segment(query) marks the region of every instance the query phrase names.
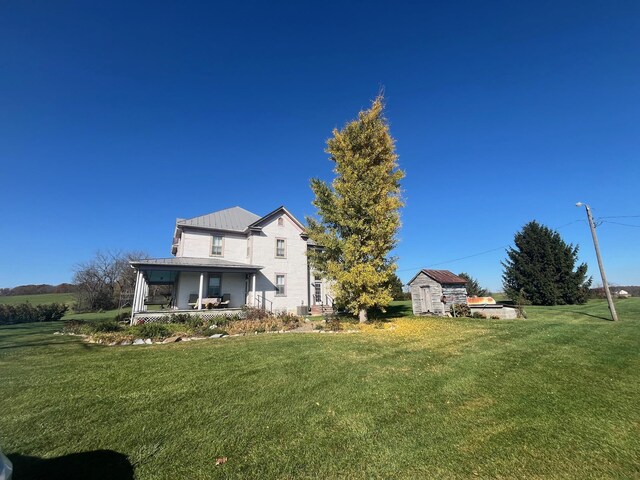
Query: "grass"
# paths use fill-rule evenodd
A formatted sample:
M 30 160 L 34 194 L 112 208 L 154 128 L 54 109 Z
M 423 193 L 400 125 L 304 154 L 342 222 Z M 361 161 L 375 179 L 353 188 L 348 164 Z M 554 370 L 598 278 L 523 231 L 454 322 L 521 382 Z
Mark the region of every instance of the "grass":
M 34 305 L 57 303 L 71 304 L 75 302 L 75 298 L 73 293 L 58 293 L 56 294 L 44 294 L 26 295 L 4 296 L 0 296 L 0 304 L 5 304 L 14 305 L 28 302 Z
M 51 335 L 61 324 L 24 324 L 0 328 L 0 446 L 23 472 L 15 478 L 35 478 L 37 468 L 49 465 L 49 479 L 54 465 L 80 458 L 99 471 L 108 471 L 114 459 L 125 461 L 119 478 L 154 479 L 196 478 L 640 478 L 640 409 L 636 406 L 640 395 L 640 298 L 617 302 L 621 322 L 608 322 L 606 302 L 594 301 L 584 306 L 529 307 L 527 321 L 452 319 L 406 317 L 370 327 L 357 334 L 299 334 L 261 335 L 154 346 L 106 347 L 85 344 L 75 337 Z M 406 312 L 406 304 L 398 304 L 399 313 Z M 219 456 L 229 460 L 216 467 Z

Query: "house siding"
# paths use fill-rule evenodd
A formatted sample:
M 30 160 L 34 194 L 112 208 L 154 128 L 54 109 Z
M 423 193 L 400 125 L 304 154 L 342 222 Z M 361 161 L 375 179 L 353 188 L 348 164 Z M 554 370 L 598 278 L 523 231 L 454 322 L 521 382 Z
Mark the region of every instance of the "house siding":
M 243 262 L 247 262 L 246 249 L 246 236 L 224 232 L 207 232 L 191 230 L 184 228 L 180 246 L 177 256 L 199 258 L 208 258 L 211 256 L 212 238 L 215 234 L 223 237 L 223 250 L 221 258 L 232 261 Z
M 298 306 L 308 305 L 307 260 L 307 242 L 299 236 L 303 231 L 287 215 L 282 214 L 284 221 L 282 226 L 278 226 L 278 216 L 274 216 L 269 223 L 264 224 L 260 233 L 255 233 L 252 237 L 252 248 L 251 263 L 265 266 L 256 276 L 256 292 L 271 302 L 274 311 L 284 311 L 295 312 Z M 275 286 L 276 274 L 286 274 L 286 296 L 275 296 L 276 290 Z M 276 258 L 276 242 L 278 238 L 286 240 L 286 258 Z

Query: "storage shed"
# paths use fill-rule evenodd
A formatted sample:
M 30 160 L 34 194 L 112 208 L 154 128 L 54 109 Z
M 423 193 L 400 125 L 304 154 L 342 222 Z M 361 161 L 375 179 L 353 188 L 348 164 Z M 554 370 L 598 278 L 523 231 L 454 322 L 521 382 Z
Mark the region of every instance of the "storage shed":
M 449 312 L 452 304 L 467 304 L 466 280 L 458 276 L 447 270 L 436 270 L 422 269 L 408 284 L 410 288 L 413 311 L 414 315 L 431 314 L 446 316 Z

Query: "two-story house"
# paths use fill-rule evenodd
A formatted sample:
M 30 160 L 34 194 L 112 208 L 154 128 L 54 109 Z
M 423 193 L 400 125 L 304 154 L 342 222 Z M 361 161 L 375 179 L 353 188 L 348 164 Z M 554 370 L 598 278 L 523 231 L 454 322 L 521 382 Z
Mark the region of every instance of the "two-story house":
M 311 272 L 307 259 L 307 250 L 314 247 L 305 234 L 304 226 L 283 206 L 261 217 L 238 206 L 194 218 L 177 220 L 170 258 L 147 259 L 130 262 L 137 274 L 133 303 L 133 318 L 147 312 L 146 298 L 151 285 L 172 285 L 171 309 L 179 311 L 201 310 L 207 306 L 202 301 L 211 298 L 225 298 L 228 308 L 239 308 L 246 305 L 259 307 L 271 311 L 287 311 L 296 313 L 314 306 L 333 303 L 324 283 Z

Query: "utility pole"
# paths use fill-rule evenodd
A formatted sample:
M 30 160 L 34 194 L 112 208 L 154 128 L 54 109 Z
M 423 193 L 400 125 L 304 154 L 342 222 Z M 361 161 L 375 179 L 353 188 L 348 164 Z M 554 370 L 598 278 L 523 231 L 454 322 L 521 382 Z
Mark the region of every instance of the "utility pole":
M 575 205 L 579 207 L 584 205 L 586 210 L 587 215 L 594 244 L 596 255 L 606 297 L 611 315 L 613 321 L 618 321 L 617 315 L 606 277 L 604 268 L 601 257 L 594 223 L 589 205 L 579 202 Z

